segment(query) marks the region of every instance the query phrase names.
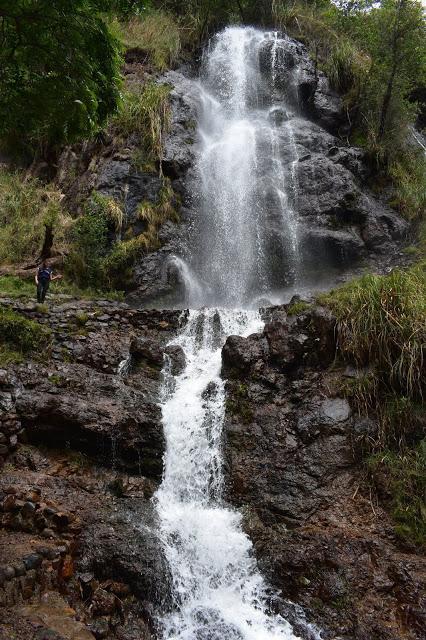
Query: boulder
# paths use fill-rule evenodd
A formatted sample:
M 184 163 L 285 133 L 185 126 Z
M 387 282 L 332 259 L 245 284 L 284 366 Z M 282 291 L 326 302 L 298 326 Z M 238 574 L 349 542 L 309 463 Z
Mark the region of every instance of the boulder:
M 151 504 L 145 501 L 135 499 L 118 509 L 106 522 L 97 520 L 83 531 L 81 538 L 81 551 L 78 569 L 82 574 L 93 574 L 97 580 L 112 580 L 124 583 L 129 586 L 133 595 L 144 601 L 155 603 L 157 611 L 166 610 L 170 605 L 170 589 L 171 581 L 169 569 L 164 555 L 162 543 L 158 536 L 158 525 L 156 513 Z
M 25 390 L 18 399 L 16 407 L 30 442 L 59 447 L 69 446 L 94 457 L 100 462 L 109 466 L 114 466 L 141 473 L 149 477 L 160 478 L 162 473 L 162 458 L 164 450 L 164 440 L 161 422 L 161 413 L 158 406 L 146 401 L 143 393 L 123 387 L 115 397 L 96 396 L 100 389 L 93 388 L 91 397 L 86 398 L 73 393 L 52 394 L 29 390 Z M 88 385 L 95 383 L 93 378 L 88 380 Z
M 148 337 L 133 337 L 129 349 L 131 355 L 136 363 L 143 361 L 149 365 L 156 368 L 161 369 L 163 365 L 164 357 L 164 353 L 162 348 L 158 342 Z
M 222 351 L 222 373 L 227 377 L 235 376 L 235 372 L 243 376 L 248 374 L 252 366 L 262 357 L 265 345 L 257 334 L 253 334 L 247 338 L 236 336 L 229 336 L 226 341 Z
M 186 366 L 186 357 L 184 352 L 182 348 L 178 345 L 169 345 L 164 349 L 164 353 L 169 357 L 171 366 L 171 371 L 172 375 L 176 376 L 181 374 L 184 370 Z

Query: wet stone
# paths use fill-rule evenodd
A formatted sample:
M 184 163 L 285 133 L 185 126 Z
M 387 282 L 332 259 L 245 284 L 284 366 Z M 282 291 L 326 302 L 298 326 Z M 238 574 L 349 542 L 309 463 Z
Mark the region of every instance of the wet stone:
M 27 571 L 31 570 L 36 569 L 41 566 L 42 562 L 42 557 L 38 554 L 30 554 L 30 555 L 24 558 L 23 562 Z

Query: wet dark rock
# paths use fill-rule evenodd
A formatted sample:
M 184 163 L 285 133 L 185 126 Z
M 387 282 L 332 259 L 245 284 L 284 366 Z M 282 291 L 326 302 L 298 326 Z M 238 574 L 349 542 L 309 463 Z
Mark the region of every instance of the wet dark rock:
M 260 341 L 257 336 L 253 335 L 248 338 L 244 338 L 239 336 L 229 336 L 226 341 L 222 353 L 222 371 L 225 376 L 230 376 L 235 375 L 235 373 L 244 375 L 248 373 L 254 364 L 263 355 L 264 345 Z
M 330 312 L 313 304 L 287 316 L 286 307 L 275 307 L 264 311 L 265 325 L 263 335 L 255 338 L 255 345 L 267 340 L 269 348 L 256 352 L 256 358 L 242 358 L 251 351 L 251 339 L 233 340 L 223 354 L 224 361 L 241 363 L 239 367 L 224 367 L 227 394 L 224 445 L 227 500 L 242 510 L 246 531 L 253 541 L 258 565 L 269 582 L 283 596 L 274 598 L 271 607 L 295 625 L 295 631 L 305 640 L 317 637 L 308 623 L 314 623 L 325 638 L 341 638 L 345 640 L 391 640 L 406 638 L 421 640 L 421 623 L 417 615 L 423 598 L 422 575 L 426 567 L 423 556 L 405 552 L 396 546 L 390 517 L 376 504 L 372 507 L 371 488 L 366 482 L 364 470 L 355 457 L 354 445 L 361 438 L 374 436 L 377 425 L 369 418 L 360 418 L 341 395 L 340 385 L 346 371 L 335 359 L 335 320 Z M 402 620 L 399 615 L 401 606 L 413 612 L 413 618 Z M 385 495 L 389 488 L 384 481 L 378 489 Z M 301 605 L 293 610 L 288 601 Z M 409 567 L 408 574 L 399 570 Z
M 110 615 L 114 613 L 116 608 L 116 598 L 113 594 L 108 592 L 101 588 L 98 588 L 94 593 L 92 598 L 91 607 L 92 613 L 96 616 Z
M 172 375 L 176 376 L 181 374 L 184 370 L 186 365 L 186 357 L 184 352 L 182 348 L 178 345 L 169 345 L 164 349 L 164 353 L 167 354 L 170 359 L 171 365 L 171 371 Z
M 137 362 L 142 360 L 150 365 L 160 369 L 162 369 L 164 357 L 163 350 L 159 344 L 153 339 L 146 337 L 134 337 L 130 344 L 130 353 Z
M 299 317 L 287 319 L 276 314 L 265 325 L 264 333 L 269 346 L 269 352 L 272 360 L 278 364 L 285 370 L 290 370 L 295 367 L 316 364 L 323 367 L 327 366 L 334 358 L 336 345 L 335 334 L 335 319 L 329 311 L 321 307 L 313 307 Z
M 41 566 L 42 561 L 42 557 L 38 554 L 31 554 L 23 559 L 23 562 L 27 571 L 34 569 L 36 569 Z
M 113 580 L 124 581 L 138 598 L 154 602 L 159 609 L 165 608 L 169 605 L 170 589 L 170 577 L 167 563 L 162 552 L 162 546 L 157 536 L 156 517 L 151 504 L 138 500 L 128 504 L 107 522 L 97 521 L 83 531 L 81 542 L 81 557 L 79 568 L 82 573 L 90 572 L 99 580 Z
M 68 444 L 74 448 L 94 456 L 105 463 L 142 471 L 149 477 L 161 477 L 164 441 L 161 425 L 161 413 L 158 406 L 145 401 L 142 394 L 139 402 L 127 388 L 121 388 L 118 397 L 93 396 L 86 398 L 74 393 L 65 393 L 57 395 L 26 390 L 17 401 L 17 408 L 28 436 L 31 442 L 62 446 Z

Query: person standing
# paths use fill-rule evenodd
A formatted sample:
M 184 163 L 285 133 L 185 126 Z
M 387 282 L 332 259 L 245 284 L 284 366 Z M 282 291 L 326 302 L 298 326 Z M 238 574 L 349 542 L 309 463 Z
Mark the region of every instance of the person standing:
M 51 281 L 62 278 L 62 275 L 53 275 L 53 270 L 48 260 L 45 259 L 37 270 L 35 277 L 35 281 L 37 286 L 37 303 L 44 303 L 47 292 Z

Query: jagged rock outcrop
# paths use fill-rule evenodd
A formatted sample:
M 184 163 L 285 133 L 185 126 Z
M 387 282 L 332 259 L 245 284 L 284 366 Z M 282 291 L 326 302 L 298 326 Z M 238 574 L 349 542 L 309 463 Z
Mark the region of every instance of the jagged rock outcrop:
M 294 193 L 289 193 L 289 205 L 295 210 L 298 221 L 298 259 L 303 268 L 302 276 L 308 285 L 369 264 L 380 270 L 401 258 L 400 247 L 408 231 L 408 224 L 367 186 L 372 173 L 362 150 L 348 145 L 346 117 L 341 98 L 331 87 L 325 75 L 317 70 L 304 45 L 283 35 L 274 51 L 274 41 L 266 40 L 260 52 L 260 65 L 265 83 L 258 88 L 256 99 L 258 104 L 270 109 L 270 118 L 276 128 L 280 153 L 285 162 L 287 157 L 295 183 Z M 129 287 L 128 301 L 138 306 L 175 307 L 185 306 L 185 289 L 181 269 L 173 256 L 185 254 L 191 239 L 191 228 L 200 211 L 197 201 L 197 179 L 194 172 L 198 151 L 197 117 L 201 102 L 197 83 L 193 81 L 195 70 L 190 65 L 154 78 L 170 85 L 170 129 L 165 137 L 161 166 L 173 190 L 180 221 L 166 220 L 157 232 L 161 247 L 138 259 Z M 103 144 L 85 144 L 80 148 L 68 149 L 60 159 L 57 180 L 65 195 L 65 201 L 71 209 L 77 209 L 93 190 L 113 197 L 125 207 L 125 217 L 122 236 L 138 235 L 144 231 L 144 224 L 137 220 L 137 207 L 142 202 L 157 203 L 162 184 L 157 167 L 141 169 L 140 163 L 135 163 L 135 155 L 141 152 L 137 137 L 132 136 L 120 144 L 108 137 Z M 271 206 L 266 223 L 269 249 L 265 252 L 273 267 L 277 288 L 284 280 L 289 267 L 282 248 L 287 245 L 279 208 L 272 207 L 274 197 L 271 193 Z M 131 84 L 140 84 L 153 79 L 136 63 L 125 67 Z M 272 55 L 275 60 L 274 86 L 272 89 Z
M 253 541 L 260 569 L 284 597 L 305 607 L 311 620 L 324 630 L 323 637 L 353 640 L 393 640 L 397 638 L 420 640 L 425 620 L 422 612 L 425 595 L 424 578 L 426 567 L 424 558 L 399 545 L 389 516 L 375 503 L 362 468 L 354 454 L 357 436 L 374 432 L 376 426 L 372 420 L 353 413 L 341 390 L 345 377 L 354 375 L 335 361 L 335 319 L 324 308 L 306 305 L 295 315 L 286 315 L 292 305 L 267 311 L 264 332 L 245 338 L 230 336 L 223 349 L 223 373 L 227 379 L 227 410 L 224 441 L 225 467 L 228 499 L 243 510 L 246 531 Z
M 7 420 L 12 409 L 30 442 L 55 447 L 67 446 L 95 457 L 100 463 L 110 465 L 157 479 L 161 479 L 164 442 L 158 398 L 160 376 L 164 355 L 164 343 L 181 322 L 182 312 L 140 312 L 129 309 L 126 305 L 114 304 L 107 305 L 75 303 L 55 306 L 46 314 L 39 312 L 35 305 L 13 305 L 29 317 L 37 319 L 53 328 L 53 339 L 49 349 L 53 362 L 36 362 L 15 369 L 15 387 L 8 381 L 10 404 L 7 411 Z M 119 366 L 128 356 L 130 350 L 131 362 L 125 378 L 119 375 Z M 145 345 L 144 358 L 141 353 L 141 344 Z

